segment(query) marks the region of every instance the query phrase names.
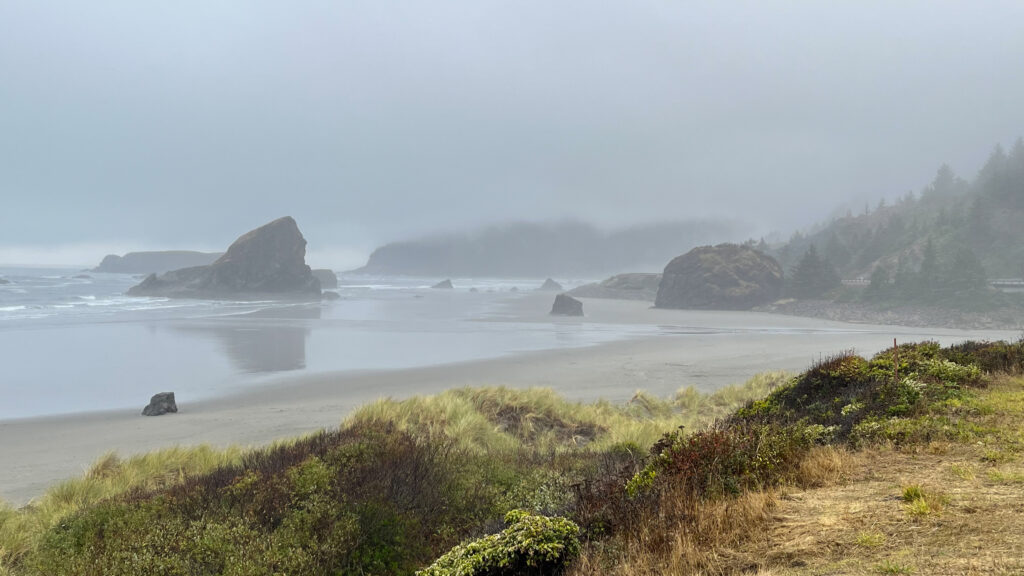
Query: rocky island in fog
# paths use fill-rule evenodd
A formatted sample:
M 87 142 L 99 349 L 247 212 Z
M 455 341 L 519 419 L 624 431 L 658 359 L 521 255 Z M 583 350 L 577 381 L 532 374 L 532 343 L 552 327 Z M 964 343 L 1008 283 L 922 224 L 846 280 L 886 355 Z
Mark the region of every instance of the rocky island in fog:
M 179 250 L 169 251 L 151 251 L 129 252 L 122 256 L 113 254 L 105 256 L 99 265 L 89 271 L 104 273 L 147 274 L 152 273 L 160 274 L 168 271 L 191 267 L 210 265 L 224 254 Z
M 352 272 L 383 275 L 533 277 L 608 274 L 630 269 L 659 268 L 671 258 L 697 245 L 734 239 L 740 234 L 738 225 L 722 220 L 691 220 L 685 221 L 639 225 L 609 232 L 578 221 L 548 222 L 522 222 L 491 226 L 467 233 L 454 233 L 386 244 L 373 252 L 365 266 Z
M 237 298 L 244 299 L 269 297 L 280 298 L 316 299 L 321 297 L 321 284 L 305 261 L 306 242 L 293 218 L 283 217 L 247 233 L 236 240 L 223 255 L 210 265 L 189 267 L 160 274 L 151 274 L 141 283 L 127 291 L 130 296 L 158 296 L 178 298 Z

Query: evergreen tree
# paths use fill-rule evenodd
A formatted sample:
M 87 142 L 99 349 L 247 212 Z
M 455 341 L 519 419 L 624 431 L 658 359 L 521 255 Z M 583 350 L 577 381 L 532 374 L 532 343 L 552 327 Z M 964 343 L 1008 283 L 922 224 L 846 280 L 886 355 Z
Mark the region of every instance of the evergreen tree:
M 930 237 L 925 246 L 921 264 L 918 272 L 916 276 L 916 288 L 920 296 L 929 297 L 938 291 L 941 280 L 941 273 L 939 265 L 937 251 Z
M 893 289 L 890 277 L 890 271 L 885 265 L 879 264 L 872 271 L 870 278 L 870 282 L 863 294 L 863 299 L 868 300 L 874 300 L 883 299 L 891 296 Z
M 824 256 L 828 261 L 838 268 L 842 269 L 850 262 L 852 255 L 846 244 L 841 241 L 836 233 L 833 231 L 830 235 L 824 249 Z
M 813 298 L 820 297 L 826 292 L 840 285 L 841 279 L 832 265 L 827 261 L 820 257 L 814 244 L 812 244 L 797 264 L 791 276 L 790 289 L 790 295 L 799 298 Z
M 942 286 L 943 292 L 954 294 L 960 294 L 983 291 L 987 288 L 987 277 L 981 261 L 974 252 L 967 247 L 961 247 L 956 253 L 944 276 Z

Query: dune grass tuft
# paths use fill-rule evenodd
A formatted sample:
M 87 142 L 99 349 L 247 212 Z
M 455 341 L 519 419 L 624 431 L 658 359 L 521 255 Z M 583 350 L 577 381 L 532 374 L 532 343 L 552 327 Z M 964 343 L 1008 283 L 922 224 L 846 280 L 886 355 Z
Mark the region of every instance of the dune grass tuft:
M 71 514 L 104 500 L 135 490 L 155 490 L 181 483 L 187 476 L 205 474 L 219 467 L 236 464 L 241 461 L 244 451 L 238 448 L 216 449 L 207 445 L 193 447 L 175 447 L 154 451 L 123 459 L 112 453 L 107 453 L 95 461 L 83 476 L 61 482 L 50 489 L 41 497 L 32 501 L 19 510 L 0 502 L 0 575 L 35 546 L 40 536 L 52 526 Z

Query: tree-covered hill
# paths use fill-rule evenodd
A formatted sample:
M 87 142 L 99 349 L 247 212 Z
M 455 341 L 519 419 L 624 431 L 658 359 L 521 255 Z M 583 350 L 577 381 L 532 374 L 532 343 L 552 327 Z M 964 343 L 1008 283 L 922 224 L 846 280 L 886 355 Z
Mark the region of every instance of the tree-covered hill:
M 546 222 L 521 222 L 495 225 L 467 233 L 453 233 L 388 244 L 375 250 L 364 267 L 356 271 L 361 273 L 436 276 L 510 276 L 533 277 L 577 275 L 594 276 L 634 270 L 659 270 L 671 259 L 698 245 L 732 240 L 743 236 L 740 227 L 732 222 L 709 220 L 687 220 L 644 225 L 608 231 L 578 221 Z
M 1024 278 L 1024 140 L 1019 138 L 1008 153 L 1000 145 L 996 147 L 981 170 L 970 182 L 959 176 L 947 165 L 940 167 L 932 181 L 918 194 L 909 193 L 894 203 L 881 202 L 873 209 L 866 207 L 861 214 L 848 213 L 807 233 L 797 233 L 785 244 L 773 247 L 772 252 L 789 271 L 814 244 L 820 254 L 839 271 L 843 278 L 869 278 L 879 267 L 893 277 L 901 270 L 919 270 L 931 241 L 940 268 L 951 270 L 973 254 L 980 262 L 988 278 Z

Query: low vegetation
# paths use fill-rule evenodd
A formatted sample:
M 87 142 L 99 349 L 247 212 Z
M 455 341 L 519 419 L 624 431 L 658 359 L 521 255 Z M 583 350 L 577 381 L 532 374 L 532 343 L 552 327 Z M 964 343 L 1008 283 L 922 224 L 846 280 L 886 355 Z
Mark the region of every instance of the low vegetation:
M 162 452 L 126 461 L 107 456 L 83 477 L 57 487 L 26 508 L 0 508 L 0 573 L 4 575 L 406 574 L 439 575 L 585 574 L 926 573 L 943 563 L 962 567 L 956 573 L 1020 573 L 1024 535 L 1007 527 L 1023 522 L 1024 382 L 1024 341 L 1013 343 L 970 343 L 944 348 L 929 342 L 902 346 L 867 359 L 851 353 L 828 358 L 797 377 L 771 373 L 709 395 L 685 388 L 668 400 L 639 393 L 626 405 L 572 403 L 547 390 L 457 389 L 432 397 L 379 401 L 352 415 L 338 428 L 252 452 L 199 449 Z

